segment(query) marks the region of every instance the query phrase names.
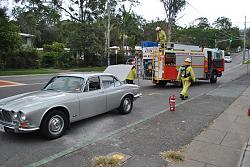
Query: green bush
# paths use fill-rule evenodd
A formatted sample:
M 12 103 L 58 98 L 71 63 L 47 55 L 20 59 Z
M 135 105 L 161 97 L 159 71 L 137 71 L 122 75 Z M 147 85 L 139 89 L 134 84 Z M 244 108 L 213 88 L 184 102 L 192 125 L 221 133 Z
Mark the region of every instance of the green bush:
M 53 42 L 52 45 L 46 44 L 43 45 L 44 51 L 47 51 L 52 52 L 50 51 L 55 52 L 64 52 L 65 45 L 62 43 L 57 42 Z
M 40 55 L 40 60 L 41 58 L 40 62 L 42 67 L 55 67 L 57 63 L 57 60 L 60 55 L 60 53 L 56 52 L 42 52 Z
M 75 60 L 74 55 L 72 52 L 64 52 L 64 53 L 59 55 L 57 61 L 57 65 L 58 67 L 67 68 L 74 66 L 78 65 L 77 64 Z
M 8 52 L 4 54 L 3 58 L 5 63 L 5 67 L 1 67 L 4 68 L 15 68 L 19 69 L 24 68 L 39 68 L 38 58 L 38 54 L 36 50 L 32 49 L 22 49 L 12 52 Z

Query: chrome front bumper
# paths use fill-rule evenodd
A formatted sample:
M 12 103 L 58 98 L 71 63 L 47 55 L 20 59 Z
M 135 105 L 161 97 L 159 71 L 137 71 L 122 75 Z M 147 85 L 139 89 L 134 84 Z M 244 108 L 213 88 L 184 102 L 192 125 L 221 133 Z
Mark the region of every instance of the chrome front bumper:
M 134 99 L 133 97 L 134 101 L 137 100 L 137 99 L 142 97 L 142 93 L 136 93 L 138 94 L 134 95 Z
M 16 121 L 16 123 L 8 123 L 0 121 L 0 132 L 13 131 L 11 132 L 21 133 L 25 133 L 34 131 L 39 130 L 39 127 L 35 127 L 23 128 L 19 127 L 19 125 Z

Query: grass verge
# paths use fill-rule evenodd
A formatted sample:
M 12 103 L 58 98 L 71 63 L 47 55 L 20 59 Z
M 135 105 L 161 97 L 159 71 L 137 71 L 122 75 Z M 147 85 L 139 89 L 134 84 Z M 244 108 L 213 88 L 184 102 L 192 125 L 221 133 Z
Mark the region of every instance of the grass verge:
M 0 76 L 20 75 L 26 75 L 43 74 L 48 74 L 57 73 L 73 71 L 78 72 L 83 72 L 100 71 L 100 72 L 104 71 L 106 67 L 85 67 L 81 68 L 63 69 L 47 68 L 31 69 L 11 69 L 1 70 L 0 72 Z
M 250 64 L 250 60 L 247 60 L 243 63 L 246 64 Z
M 120 160 L 113 157 L 105 156 L 97 156 L 99 157 L 95 157 L 93 160 L 93 167 L 120 167 Z
M 0 72 L 0 76 L 18 75 L 24 75 L 39 74 L 47 74 L 56 73 L 60 71 L 57 69 L 48 69 L 42 68 L 40 69 L 13 69 L 1 70 Z
M 183 162 L 185 159 L 185 153 L 183 149 L 182 150 L 172 151 L 173 150 L 161 152 L 160 154 L 161 158 L 170 163 L 173 162 Z

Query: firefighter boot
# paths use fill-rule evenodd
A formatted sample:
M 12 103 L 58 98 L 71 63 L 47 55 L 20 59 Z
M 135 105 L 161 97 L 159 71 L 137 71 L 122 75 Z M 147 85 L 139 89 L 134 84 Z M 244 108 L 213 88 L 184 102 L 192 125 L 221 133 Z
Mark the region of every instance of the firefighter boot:
M 180 94 L 180 98 L 183 100 L 185 100 L 185 99 L 184 95 Z

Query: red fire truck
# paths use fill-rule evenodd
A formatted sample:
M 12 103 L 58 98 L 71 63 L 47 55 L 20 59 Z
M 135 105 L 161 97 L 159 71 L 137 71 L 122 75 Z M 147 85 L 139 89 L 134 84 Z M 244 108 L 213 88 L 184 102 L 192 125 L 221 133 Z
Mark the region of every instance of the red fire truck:
M 152 42 L 146 41 L 148 42 L 143 42 L 143 79 L 152 80 L 154 84 L 160 85 L 164 85 L 167 83 L 176 83 L 177 76 L 179 67 L 183 65 L 184 60 L 189 57 L 192 61 L 192 66 L 194 70 L 195 75 L 197 80 L 210 80 L 210 83 L 217 83 L 217 77 L 221 77 L 224 70 L 224 51 L 222 50 L 206 48 L 201 48 L 197 46 L 192 45 L 176 44 L 168 44 L 168 49 L 159 48 L 157 42 Z

